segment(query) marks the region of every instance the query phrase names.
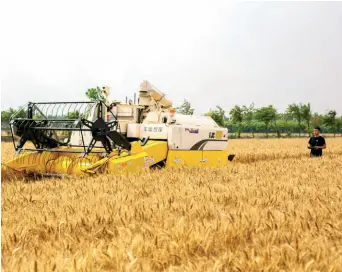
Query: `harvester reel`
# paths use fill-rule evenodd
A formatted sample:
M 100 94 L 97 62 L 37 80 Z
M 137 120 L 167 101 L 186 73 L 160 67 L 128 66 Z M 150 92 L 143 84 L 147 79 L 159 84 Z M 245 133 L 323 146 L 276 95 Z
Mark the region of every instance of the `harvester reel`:
M 51 137 L 52 132 L 47 133 L 43 130 L 34 130 L 35 127 L 45 128 L 49 126 L 49 122 L 46 120 L 39 121 L 33 120 L 22 120 L 12 120 L 11 125 L 13 126 L 14 134 L 21 137 L 17 146 L 17 151 L 20 152 L 20 150 L 24 145 L 27 141 L 31 141 L 37 149 L 48 148 L 57 148 L 55 147 L 66 145 L 66 143 L 59 142 Z
M 84 119 L 82 119 L 82 123 L 91 130 L 92 135 L 92 139 L 88 146 L 87 150 L 84 156 L 90 152 L 95 146 L 96 142 L 100 141 L 108 154 L 113 151 L 111 144 L 111 140 L 114 144 L 114 145 L 125 149 L 129 151 L 131 150 L 131 146 L 130 142 L 115 130 L 109 130 L 118 124 L 116 120 L 111 122 L 106 123 L 102 118 L 99 118 L 94 122 Z
M 48 102 L 28 103 L 27 108 L 20 110 L 26 112 L 26 118 L 17 118 L 17 113 L 12 116 L 10 121 L 13 143 L 16 150 L 19 154 L 22 150 L 44 152 L 44 151 L 59 152 L 84 153 L 83 157 L 89 154 L 95 146 L 96 142 L 100 141 L 107 155 L 111 153 L 114 148 L 120 149 L 131 150 L 131 144 L 125 137 L 118 132 L 118 122 L 115 115 L 115 120 L 107 122 L 104 119 L 104 112 L 109 109 L 102 101 L 89 101 L 85 102 Z M 85 143 L 83 132 L 91 132 L 91 137 L 90 142 Z M 71 138 L 73 133 L 78 133 L 81 138 L 78 144 Z M 27 141 L 31 141 L 36 149 L 27 148 L 23 148 Z M 19 142 L 15 144 L 14 136 L 20 136 Z M 58 149 L 63 146 L 67 146 L 71 149 Z M 95 117 L 95 121 L 88 120 Z M 83 151 L 78 149 L 79 147 L 83 148 Z M 102 153 L 99 151 L 93 151 L 96 153 Z

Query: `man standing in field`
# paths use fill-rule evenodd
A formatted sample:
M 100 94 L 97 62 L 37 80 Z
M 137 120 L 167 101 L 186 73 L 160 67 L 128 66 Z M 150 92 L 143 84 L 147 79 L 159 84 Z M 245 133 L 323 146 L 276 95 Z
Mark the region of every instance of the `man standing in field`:
M 314 130 L 314 136 L 312 136 L 309 140 L 308 144 L 308 148 L 311 149 L 310 157 L 321 157 L 323 152 L 321 151 L 326 148 L 326 143 L 324 137 L 320 136 L 320 129 L 319 127 L 315 127 Z

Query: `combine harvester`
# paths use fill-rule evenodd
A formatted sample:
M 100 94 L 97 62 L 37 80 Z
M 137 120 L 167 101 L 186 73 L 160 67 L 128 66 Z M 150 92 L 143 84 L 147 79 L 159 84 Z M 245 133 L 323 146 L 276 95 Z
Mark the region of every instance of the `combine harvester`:
M 131 100 L 123 104 L 118 101 L 109 101 L 109 87 L 102 87 L 103 98 L 96 101 L 78 102 L 30 102 L 20 110 L 27 112 L 27 118 L 17 118 L 18 114 L 13 115 L 10 122 L 13 142 L 16 153 L 15 157 L 2 164 L 2 177 L 6 179 L 13 176 L 42 175 L 89 175 L 101 173 L 113 174 L 123 171 L 133 172 L 138 169 L 149 168 L 157 166 L 166 168 L 180 166 L 209 167 L 217 167 L 224 166 L 235 157 L 228 154 L 228 129 L 220 127 L 212 118 L 205 116 L 184 115 L 176 113 L 170 101 L 159 91 L 147 81 L 143 81 L 140 86 L 138 102 Z M 15 136 L 21 138 L 16 143 Z M 32 145 L 25 148 L 25 144 Z

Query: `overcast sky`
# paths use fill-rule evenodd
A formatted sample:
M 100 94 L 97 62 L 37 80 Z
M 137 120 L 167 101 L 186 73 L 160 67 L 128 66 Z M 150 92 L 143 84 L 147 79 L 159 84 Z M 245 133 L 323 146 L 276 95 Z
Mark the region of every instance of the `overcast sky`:
M 215 1 L 90 1 L 32 1 L 12 1 L 2 2 L 0 10 L 0 25 L 2 40 L 0 44 L 1 92 L 1 110 L 24 104 L 28 101 L 77 101 L 86 99 L 85 89 L 102 84 L 111 86 L 111 98 L 123 100 L 137 91 L 142 80 L 146 79 L 166 94 L 176 107 L 185 98 L 190 100 L 198 115 L 219 104 L 227 111 L 236 104 L 242 105 L 254 102 L 257 107 L 273 104 L 282 112 L 290 102 L 312 103 L 313 110 L 324 113 L 328 109 L 335 109 L 342 115 L 342 2 L 251 2 Z

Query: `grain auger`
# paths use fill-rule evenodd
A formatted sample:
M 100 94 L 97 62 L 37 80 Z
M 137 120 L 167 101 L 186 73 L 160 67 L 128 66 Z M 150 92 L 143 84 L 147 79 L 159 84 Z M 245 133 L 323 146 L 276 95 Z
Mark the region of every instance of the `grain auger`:
M 10 124 L 13 143 L 16 154 L 14 158 L 2 164 L 2 173 L 3 177 L 34 174 L 41 175 L 90 175 L 100 173 L 114 173 L 152 167 L 157 165 L 166 167 L 189 166 L 224 166 L 236 156 L 227 152 L 228 132 L 227 128 L 219 127 L 213 119 L 207 116 L 184 115 L 177 113 L 165 95 L 147 81 L 143 81 L 140 86 L 138 102 L 130 100 L 123 103 L 116 101 L 108 102 L 109 88 L 103 87 L 104 100 L 100 100 L 80 102 L 30 102 L 20 109 L 11 117 Z

